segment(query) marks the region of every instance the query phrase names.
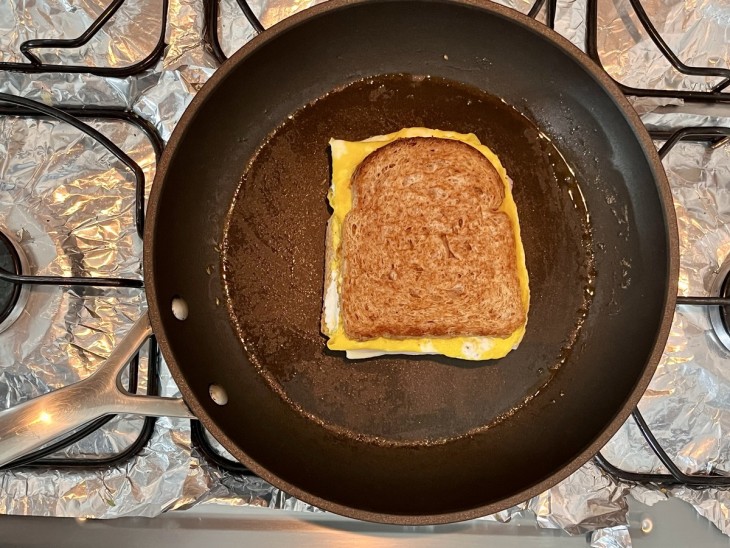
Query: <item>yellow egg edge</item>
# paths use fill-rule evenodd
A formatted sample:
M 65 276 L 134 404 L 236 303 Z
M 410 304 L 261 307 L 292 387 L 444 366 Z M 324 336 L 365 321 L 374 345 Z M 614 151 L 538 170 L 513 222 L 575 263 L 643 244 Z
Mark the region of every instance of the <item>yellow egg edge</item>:
M 518 280 L 520 284 L 522 304 L 526 312 L 529 308 L 529 281 L 520 234 L 519 219 L 508 176 L 498 157 L 473 134 L 468 134 L 423 128 L 407 128 L 391 134 L 374 137 L 364 141 L 352 142 L 330 139 L 332 154 L 332 184 L 328 197 L 333 212 L 330 236 L 333 251 L 330 270 L 337 275 L 338 293 L 341 282 L 340 257 L 341 227 L 345 217 L 352 207 L 352 196 L 350 186 L 351 177 L 357 167 L 370 153 L 400 138 L 415 137 L 434 137 L 458 140 L 473 146 L 491 162 L 499 174 L 505 188 L 504 199 L 500 208 L 510 218 L 515 237 Z M 506 338 L 488 337 L 421 338 L 399 339 L 377 338 L 364 341 L 351 340 L 345 335 L 340 311 L 335 331 L 326 334 L 329 338 L 327 345 L 331 350 L 375 350 L 391 352 L 425 352 L 463 359 L 484 360 L 501 358 L 508 354 L 523 339 L 526 323 Z M 478 355 L 464 356 L 463 344 L 471 344 L 473 348 L 484 348 Z

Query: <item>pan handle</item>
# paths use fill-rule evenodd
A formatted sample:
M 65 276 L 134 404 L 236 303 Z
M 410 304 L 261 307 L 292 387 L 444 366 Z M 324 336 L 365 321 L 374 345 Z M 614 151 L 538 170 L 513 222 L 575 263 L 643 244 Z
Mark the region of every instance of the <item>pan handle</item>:
M 0 412 L 0 467 L 99 417 L 110 414 L 129 413 L 151 416 L 166 416 L 192 418 L 192 413 L 182 399 L 132 395 L 124 389 L 120 377 L 126 366 L 142 345 L 153 334 L 146 311 L 116 346 L 105 362 L 91 375 L 83 380 L 27 401 Z

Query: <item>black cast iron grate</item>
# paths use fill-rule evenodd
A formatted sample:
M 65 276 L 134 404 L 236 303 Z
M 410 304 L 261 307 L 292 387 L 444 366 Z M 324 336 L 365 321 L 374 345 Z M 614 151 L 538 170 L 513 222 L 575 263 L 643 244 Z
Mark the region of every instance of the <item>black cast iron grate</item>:
M 681 61 L 668 45 L 656 28 L 644 8 L 640 0 L 629 0 L 636 16 L 654 44 L 674 69 L 686 76 L 718 77 L 723 79 L 707 91 L 697 91 L 639 88 L 628 86 L 614 80 L 625 95 L 640 97 L 667 98 L 677 98 L 687 101 L 713 103 L 730 103 L 730 93 L 722 93 L 730 84 L 730 69 L 726 68 L 690 66 Z M 599 66 L 603 67 L 597 45 L 598 35 L 598 0 L 587 0 L 587 9 L 585 42 L 586 52 Z
M 79 37 L 65 39 L 32 39 L 19 44 L 19 50 L 29 62 L 0 62 L 0 70 L 4 70 L 27 73 L 84 73 L 107 77 L 115 77 L 122 78 L 139 73 L 155 65 L 162 56 L 165 48 L 165 35 L 167 23 L 169 0 L 162 0 L 162 8 L 160 16 L 160 30 L 157 43 L 149 54 L 141 60 L 129 65 L 119 67 L 45 63 L 33 51 L 46 48 L 67 49 L 76 49 L 88 43 L 109 21 L 127 0 L 113 0 Z
M 60 109 L 0 92 L 0 116 L 9 116 L 31 118 L 51 118 L 69 124 L 98 141 L 123 163 L 135 175 L 135 220 L 137 232 L 141 237 L 143 231 L 145 178 L 141 167 L 108 139 L 80 119 L 98 119 L 122 121 L 132 125 L 146 136 L 152 145 L 158 160 L 163 148 L 162 139 L 151 124 L 134 113 L 113 107 L 69 107 Z M 70 435 L 6 465 L 2 469 L 25 467 L 64 468 L 104 468 L 121 464 L 138 454 L 150 441 L 157 418 L 146 417 L 135 441 L 116 454 L 104 457 L 62 458 L 46 458 L 54 453 L 70 446 L 102 427 L 115 416 L 111 415 L 94 420 Z M 95 287 L 143 288 L 143 280 L 122 278 L 43 276 L 19 274 L 17 270 L 10 271 L 0 266 L 0 281 L 19 288 L 23 285 L 45 285 Z M 147 395 L 158 395 L 160 390 L 159 367 L 160 363 L 158 348 L 153 336 L 148 343 L 148 372 Z M 130 393 L 138 392 L 139 366 L 139 353 L 130 361 L 128 387 Z

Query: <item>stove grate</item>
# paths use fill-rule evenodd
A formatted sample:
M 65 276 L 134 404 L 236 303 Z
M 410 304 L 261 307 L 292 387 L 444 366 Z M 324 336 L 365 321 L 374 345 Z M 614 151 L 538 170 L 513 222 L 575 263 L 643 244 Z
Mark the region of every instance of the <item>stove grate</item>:
M 165 37 L 168 15 L 168 8 L 169 0 L 162 0 L 162 8 L 160 20 L 160 31 L 158 40 L 152 51 L 144 58 L 130 65 L 118 67 L 106 66 L 91 66 L 57 63 L 45 63 L 32 51 L 45 48 L 72 49 L 80 47 L 88 43 L 110 20 L 127 0 L 113 0 L 103 11 L 99 16 L 79 37 L 68 39 L 31 39 L 19 44 L 19 50 L 30 62 L 0 62 L 0 70 L 5 70 L 26 73 L 79 73 L 92 74 L 97 76 L 122 78 L 139 73 L 155 65 L 162 56 L 166 46 Z
M 99 119 L 123 121 L 132 125 L 146 135 L 152 145 L 158 160 L 163 148 L 162 139 L 151 124 L 135 113 L 113 107 L 68 107 L 62 109 L 45 105 L 28 99 L 0 93 L 0 116 L 52 118 L 69 124 L 95 139 L 103 145 L 135 174 L 135 217 L 137 233 L 141 236 L 143 232 L 145 179 L 141 167 L 102 134 L 82 121 L 82 119 Z M 112 415 L 97 419 L 68 436 L 6 465 L 1 469 L 20 468 L 103 468 L 121 464 L 133 457 L 146 447 L 153 433 L 157 418 L 147 416 L 135 441 L 116 454 L 101 458 L 46 458 L 54 453 L 70 446 L 97 430 L 112 419 Z M 69 285 L 95 287 L 118 287 L 143 288 L 143 280 L 119 278 L 46 276 L 23 274 L 16 268 L 10 271 L 0 265 L 0 283 L 9 283 L 16 288 L 34 284 L 47 285 Z M 148 344 L 148 395 L 158 395 L 160 388 L 160 359 L 157 344 L 153 336 Z M 139 353 L 130 361 L 128 391 L 132 393 L 138 392 L 139 364 Z
M 599 451 L 594 460 L 599 467 L 616 478 L 633 483 L 672 486 L 682 485 L 697 489 L 730 486 L 730 477 L 718 473 L 690 475 L 683 473 L 676 465 L 662 447 L 637 407 L 632 413 L 632 418 L 649 446 L 669 472 L 669 474 L 642 473 L 621 469 L 613 464 Z M 714 149 L 730 142 L 730 127 L 688 127 L 674 130 L 653 130 L 649 133 L 655 141 L 665 141 L 658 152 L 662 159 L 681 141 L 701 142 Z M 702 306 L 708 307 L 711 318 L 730 306 L 730 298 L 718 291 L 718 295 L 702 296 L 678 296 L 676 305 Z M 730 342 L 730 335 L 723 321 L 724 331 L 718 334 L 722 341 L 722 333 Z
M 675 98 L 693 102 L 718 103 L 730 103 L 730 93 L 722 93 L 730 84 L 730 69 L 726 68 L 689 66 L 681 61 L 668 45 L 651 21 L 640 0 L 629 0 L 636 16 L 654 44 L 674 69 L 687 76 L 720 77 L 721 81 L 713 86 L 710 91 L 698 91 L 640 88 L 628 86 L 613 79 L 624 94 L 637 97 L 670 98 Z M 585 43 L 586 52 L 598 65 L 605 70 L 598 49 L 598 0 L 587 0 L 587 9 Z

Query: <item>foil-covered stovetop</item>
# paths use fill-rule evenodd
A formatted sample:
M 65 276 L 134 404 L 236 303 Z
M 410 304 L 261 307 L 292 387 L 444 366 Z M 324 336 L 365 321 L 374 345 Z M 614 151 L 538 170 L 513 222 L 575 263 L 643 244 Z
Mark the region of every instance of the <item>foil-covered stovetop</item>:
M 134 182 L 103 148 L 74 129 L 54 121 L 0 116 L 0 227 L 14 237 L 27 255 L 33 274 L 130 277 L 141 276 L 141 244 L 133 227 Z M 177 419 L 159 419 L 147 448 L 122 466 L 98 469 L 22 469 L 0 472 L 0 513 L 105 518 L 126 515 L 152 516 L 167 510 L 212 502 L 311 511 L 316 509 L 284 494 L 258 478 L 238 476 L 209 465 L 191 445 L 189 422 Z M 0 406 L 5 407 L 87 376 L 100 364 L 145 306 L 142 291 L 35 287 L 22 316 L 0 336 Z M 678 307 L 664 357 L 639 408 L 666 450 L 685 472 L 730 471 L 730 357 L 713 336 L 705 308 Z M 219 66 L 204 40 L 204 3 L 200 0 L 169 0 L 164 56 L 154 68 L 128 78 L 105 78 L 83 74 L 28 74 L 0 71 L 0 90 L 58 106 L 103 105 L 128 108 L 151 122 L 165 141 L 196 92 Z M 730 253 L 730 146 L 712 150 L 703 144 L 680 143 L 664 159 L 679 219 L 681 255 L 680 294 L 706 295 L 715 273 Z M 668 491 L 620 484 L 590 462 L 558 486 L 517 507 L 486 518 L 508 522 L 516 513 L 533 514 L 541 526 L 579 533 L 594 531 L 594 545 L 623 545 L 629 542 L 626 520 L 628 494 L 650 505 L 673 496 L 687 501 L 722 530 L 730 535 L 730 491 L 678 489 Z M 604 66 L 620 82 L 637 87 L 706 90 L 718 80 L 681 76 L 669 66 L 636 20 L 628 0 L 599 1 L 598 44 Z M 730 4 L 722 0 L 643 0 L 644 7 L 669 45 L 690 65 L 730 67 Z M 37 50 L 44 62 L 125 66 L 144 58 L 155 46 L 161 25 L 162 0 L 128 0 L 95 38 L 76 51 Z M 76 37 L 106 8 L 107 0 L 32 0 L 0 3 L 0 61 L 24 62 L 18 45 L 29 38 Z M 686 113 L 679 101 L 642 99 L 633 101 L 649 127 L 670 128 L 685 125 L 730 125 L 730 108 Z M 133 442 L 142 427 L 142 418 L 118 417 L 90 437 L 64 451 L 65 455 L 109 456 Z M 631 471 L 663 471 L 630 420 L 602 451 L 611 462 Z M 137 128 L 120 121 L 92 122 L 142 166 L 149 187 L 155 172 L 154 148 Z M 234 0 L 221 0 L 218 32 L 224 52 L 230 54 L 255 35 Z M 582 49 L 585 36 L 585 0 L 558 0 L 554 27 Z M 259 0 L 251 5 L 266 27 L 317 2 L 309 0 Z M 178 391 L 163 367 L 162 394 L 173 395 Z M 531 7 L 530 0 L 501 1 L 525 13 Z M 146 358 L 143 354 L 140 383 L 144 386 Z

